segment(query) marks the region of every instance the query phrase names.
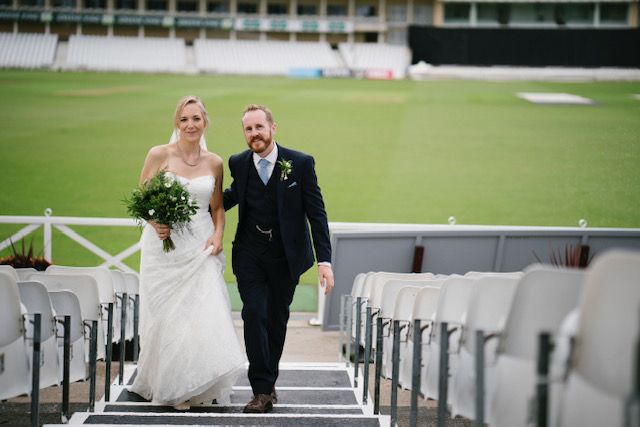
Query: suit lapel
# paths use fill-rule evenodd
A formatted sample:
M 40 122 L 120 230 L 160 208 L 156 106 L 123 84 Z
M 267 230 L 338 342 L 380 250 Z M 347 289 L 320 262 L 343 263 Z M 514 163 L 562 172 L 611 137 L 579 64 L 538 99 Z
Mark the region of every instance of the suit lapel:
M 278 180 L 277 185 L 277 192 L 278 212 L 283 212 L 284 198 L 284 193 L 286 186 L 287 181 L 281 180 L 281 170 L 280 166 L 278 162 L 284 159 L 290 159 L 287 155 L 287 151 L 283 146 L 278 145 L 278 158 L 275 166 L 274 167 L 273 174 L 275 175 L 273 178 Z
M 246 190 L 248 182 L 249 176 L 250 167 L 253 167 L 252 156 L 252 151 L 248 150 L 245 158 L 240 164 L 242 169 L 239 172 L 238 178 L 239 178 L 238 188 L 239 194 L 239 202 L 244 206 L 246 199 Z

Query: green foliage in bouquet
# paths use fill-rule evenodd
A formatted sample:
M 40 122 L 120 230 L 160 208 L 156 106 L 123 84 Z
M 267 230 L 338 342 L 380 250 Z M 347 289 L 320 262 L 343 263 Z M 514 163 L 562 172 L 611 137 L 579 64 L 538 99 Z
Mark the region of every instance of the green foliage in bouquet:
M 186 188 L 177 180 L 165 170 L 161 170 L 149 180 L 144 182 L 139 188 L 134 189 L 130 197 L 124 200 L 128 214 L 139 222 L 141 227 L 144 221 L 154 221 L 161 224 L 166 224 L 173 230 L 181 230 L 188 227 L 191 217 L 196 213 L 198 206 Z M 163 251 L 168 252 L 176 248 L 170 236 L 163 241 Z

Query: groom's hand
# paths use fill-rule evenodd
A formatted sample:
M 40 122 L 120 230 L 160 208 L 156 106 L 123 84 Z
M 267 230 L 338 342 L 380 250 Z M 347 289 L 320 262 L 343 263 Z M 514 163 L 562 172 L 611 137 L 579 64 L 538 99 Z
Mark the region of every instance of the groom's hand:
M 324 294 L 327 295 L 330 293 L 334 286 L 334 279 L 333 272 L 331 266 L 325 265 L 318 265 L 318 271 L 320 284 L 324 289 Z

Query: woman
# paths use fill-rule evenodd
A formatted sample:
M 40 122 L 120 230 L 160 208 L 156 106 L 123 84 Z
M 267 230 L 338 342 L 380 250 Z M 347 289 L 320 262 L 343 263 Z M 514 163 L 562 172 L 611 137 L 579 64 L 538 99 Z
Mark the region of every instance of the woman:
M 181 232 L 173 231 L 166 225 L 149 222 L 143 232 L 141 240 L 140 288 L 141 302 L 141 350 L 136 378 L 130 390 L 154 402 L 172 405 L 178 410 L 186 410 L 193 404 L 211 402 L 214 398 L 220 403 L 228 402 L 231 389 L 239 374 L 245 370 L 245 357 L 236 336 L 231 315 L 231 307 L 223 275 L 225 261 L 222 248 L 225 217 L 222 200 L 223 163 L 220 157 L 206 150 L 203 135 L 209 124 L 207 113 L 201 99 L 188 95 L 177 104 L 174 120 L 174 136 L 169 144 L 153 147 L 147 155 L 140 177 L 141 184 L 163 169 L 186 186 L 199 208 L 191 220 L 190 227 Z M 162 241 L 171 235 L 176 248 L 166 254 L 162 248 Z

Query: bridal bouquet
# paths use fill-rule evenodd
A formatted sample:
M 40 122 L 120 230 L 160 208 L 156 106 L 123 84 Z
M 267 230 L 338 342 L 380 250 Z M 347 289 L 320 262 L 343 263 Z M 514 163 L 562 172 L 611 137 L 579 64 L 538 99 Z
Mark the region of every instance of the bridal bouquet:
M 142 227 L 144 221 L 154 221 L 161 224 L 166 224 L 173 230 L 181 230 L 188 227 L 190 219 L 196 212 L 198 208 L 196 201 L 192 199 L 188 191 L 179 181 L 175 179 L 163 169 L 149 180 L 144 182 L 141 187 L 134 189 L 130 197 L 124 201 L 128 214 L 139 222 Z M 163 241 L 163 252 L 168 252 L 176 248 L 170 236 Z

